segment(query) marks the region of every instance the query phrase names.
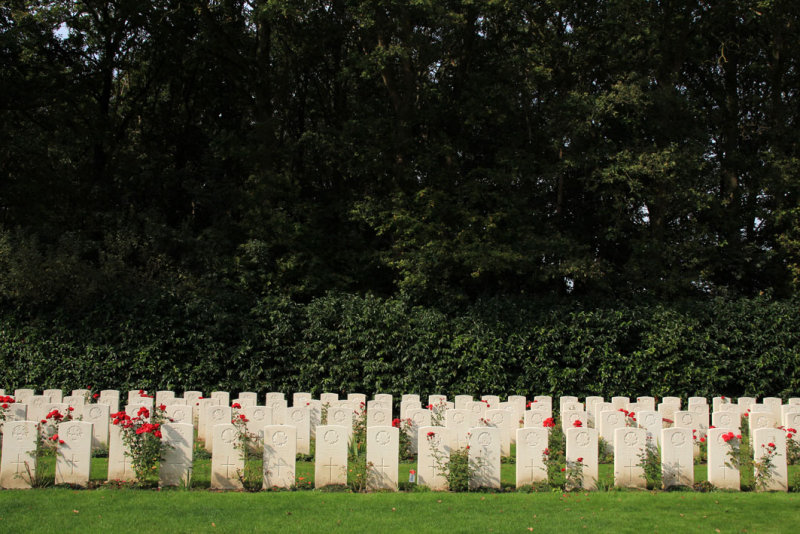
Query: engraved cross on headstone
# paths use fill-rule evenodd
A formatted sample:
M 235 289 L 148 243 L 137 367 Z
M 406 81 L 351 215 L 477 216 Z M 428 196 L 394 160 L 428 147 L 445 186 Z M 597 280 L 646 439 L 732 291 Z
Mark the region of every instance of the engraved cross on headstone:
M 24 470 L 23 466 L 27 464 L 28 456 L 21 453 L 17 455 L 17 460 L 10 462 L 16 466 L 15 473 L 18 474 Z M 26 460 L 22 460 L 23 456 L 25 456 Z
M 539 467 L 535 464 L 535 462 L 533 458 L 531 458 L 528 465 L 524 465 L 523 467 L 527 469 L 530 469 L 530 480 L 532 481 L 534 478 L 534 474 L 535 470 Z
M 328 468 L 328 482 L 331 482 L 333 479 L 333 469 L 340 466 L 337 465 L 339 464 L 335 464 L 334 465 L 333 460 L 331 456 L 328 463 L 323 465 L 324 468 Z
M 226 471 L 226 477 L 229 478 L 231 477 L 231 467 L 236 468 L 234 472 L 239 469 L 236 463 L 231 460 L 231 456 L 227 455 L 225 458 L 225 462 L 221 464 L 223 468 L 224 467 Z

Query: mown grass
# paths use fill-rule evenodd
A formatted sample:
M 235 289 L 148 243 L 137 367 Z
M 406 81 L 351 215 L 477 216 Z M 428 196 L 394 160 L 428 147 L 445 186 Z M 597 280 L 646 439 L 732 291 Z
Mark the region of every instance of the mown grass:
M 104 489 L 90 491 L 53 488 L 44 490 L 12 490 L 0 492 L 0 532 L 304 532 L 601 532 L 796 532 L 800 511 L 800 494 L 651 492 L 538 493 L 479 493 L 459 494 L 426 492 L 355 494 L 313 491 L 299 492 L 221 493 L 211 491 Z

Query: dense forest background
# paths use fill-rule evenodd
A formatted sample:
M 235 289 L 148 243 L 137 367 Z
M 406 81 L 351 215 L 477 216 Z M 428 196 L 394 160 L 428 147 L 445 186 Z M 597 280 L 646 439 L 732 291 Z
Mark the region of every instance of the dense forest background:
M 79 342 L 74 354 L 84 356 L 103 343 L 129 348 L 175 318 L 190 331 L 213 324 L 248 324 L 255 314 L 294 305 L 318 311 L 334 298 L 345 314 L 353 299 L 380 299 L 379 309 L 428 310 L 461 320 L 485 309 L 635 309 L 636 303 L 679 310 L 740 309 L 739 300 L 769 307 L 773 326 L 796 314 L 795 302 L 800 282 L 800 3 L 794 0 L 661 1 L 625 0 L 114 0 L 4 0 L 0 5 L 0 294 L 2 355 L 10 367 L 33 329 L 48 343 L 57 343 L 62 328 Z M 615 351 L 629 355 L 648 344 L 639 334 Z M 261 353 L 243 326 L 234 337 L 256 356 Z M 50 380 L 50 368 L 35 377 L 21 370 L 14 383 Z M 195 348 L 218 365 L 225 358 L 199 342 Z M 130 380 L 156 381 L 163 371 L 143 371 Z M 775 336 L 799 360 L 797 341 Z M 557 324 L 535 313 L 518 312 L 538 324 Z M 200 320 L 193 312 L 198 306 L 220 312 Z M 58 379 L 65 383 L 88 380 L 84 374 Z M 160 357 L 181 359 L 165 347 Z M 211 372 L 206 384 L 225 382 Z M 709 318 L 710 330 L 726 328 Z

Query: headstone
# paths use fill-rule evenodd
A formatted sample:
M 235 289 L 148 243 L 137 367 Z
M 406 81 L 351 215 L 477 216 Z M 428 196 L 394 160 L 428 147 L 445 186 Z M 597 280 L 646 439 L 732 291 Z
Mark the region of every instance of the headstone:
M 611 411 L 604 411 L 600 413 L 599 420 L 599 437 L 605 440 L 609 446 L 614 446 L 615 434 L 616 429 L 626 427 L 625 417 L 623 413 L 615 410 Z
M 295 454 L 301 454 L 308 455 L 310 452 L 310 411 L 308 406 L 298 406 L 287 409 L 287 423 L 295 428 L 295 437 L 296 441 L 295 448 Z
M 472 413 L 476 420 L 479 419 L 485 419 L 487 410 L 487 404 L 479 401 L 472 401 L 466 403 L 466 409 Z
M 374 401 L 384 403 L 391 409 L 393 404 L 393 397 L 391 394 L 383 393 L 379 393 L 374 395 L 373 399 Z
M 221 406 L 220 400 L 217 398 L 203 398 L 196 401 L 196 406 L 198 438 L 205 441 L 206 435 L 206 427 L 207 407 L 212 406 Z
M 510 411 L 501 409 L 489 409 L 486 413 L 486 420 L 488 420 L 490 427 L 497 428 L 499 431 L 497 438 L 499 442 L 501 456 L 506 457 L 510 456 L 510 436 L 516 429 L 514 425 L 513 415 Z
M 252 450 L 257 449 L 260 444 L 263 443 L 264 433 L 264 427 L 273 424 L 271 417 L 271 413 L 265 406 L 247 406 L 237 411 L 241 414 L 245 415 L 246 420 L 245 427 L 248 433 L 255 437 L 255 441 L 251 442 Z
M 410 419 L 411 423 L 408 428 L 408 432 L 410 445 L 413 450 L 412 452 L 417 452 L 416 448 L 419 440 L 419 433 L 421 428 L 431 426 L 431 411 L 426 409 L 410 409 L 407 413 L 407 418 Z
M 471 395 L 456 395 L 454 401 L 456 411 L 457 410 L 462 410 L 466 409 L 467 403 L 475 401 Z
M 347 398 L 348 401 L 353 402 L 357 409 L 362 406 L 366 408 L 367 399 L 366 395 L 361 393 L 348 393 Z
M 287 403 L 284 399 L 272 398 L 267 401 L 266 407 L 270 414 L 271 421 L 273 425 L 281 425 L 287 423 L 286 417 Z
M 257 405 L 258 401 L 258 397 L 257 393 L 253 392 L 240 392 L 238 396 L 239 401 L 246 400 L 253 406 Z
M 759 464 L 770 453 L 772 457 L 768 473 L 765 478 L 767 483 L 764 488 L 755 488 L 767 491 L 788 491 L 787 452 L 787 445 L 784 431 L 776 428 L 758 428 L 752 433 L 753 441 L 754 461 Z M 756 466 L 756 476 L 760 470 Z
M 226 391 L 213 391 L 210 396 L 213 399 L 219 399 L 220 405 L 225 406 L 230 406 L 230 393 Z
M 641 396 L 637 398 L 637 403 L 639 406 L 639 411 L 656 411 L 656 405 L 655 398 L 650 396 Z
M 94 404 L 85 406 L 82 416 L 84 421 L 92 424 L 92 448 L 96 450 L 99 449 L 107 449 L 108 447 L 110 416 L 110 406 L 103 404 Z
M 552 417 L 552 413 L 549 407 L 545 406 L 538 407 L 540 406 L 533 405 L 531 409 L 526 411 L 524 415 L 524 428 L 542 428 L 545 420 Z
M 577 411 L 567 410 L 569 411 L 562 412 L 562 429 L 564 432 L 568 428 L 573 428 L 588 427 L 588 420 L 586 412 L 582 411 L 583 410 Z
M 487 409 L 495 409 L 499 408 L 500 401 L 500 397 L 496 395 L 482 395 L 481 400 L 487 405 Z
M 264 427 L 263 464 L 263 488 L 283 488 L 288 489 L 295 486 L 295 476 L 297 445 L 296 427 L 289 425 L 269 425 Z
M 772 412 L 758 412 L 754 411 L 749 414 L 748 420 L 750 433 L 753 437 L 755 429 L 766 428 L 773 428 L 778 426 L 777 420 Z
M 475 427 L 471 432 L 469 446 L 469 461 L 473 469 L 470 484 L 470 488 L 490 488 L 499 489 L 501 478 L 501 432 L 499 428 L 483 427 Z
M 649 410 L 638 411 L 637 418 L 638 426 L 646 430 L 649 441 L 657 446 L 660 444 L 662 426 L 662 420 L 658 412 Z
M 390 408 L 382 408 L 375 405 L 376 401 L 368 401 L 367 416 L 366 422 L 367 427 L 376 426 L 391 426 L 392 418 L 392 413 Z M 377 401 L 377 405 L 381 405 L 381 403 Z
M 165 415 L 169 421 L 175 424 L 186 424 L 193 425 L 192 416 L 192 407 L 186 405 L 174 404 L 170 404 L 166 406 Z
M 202 392 L 193 390 L 183 392 L 183 399 L 186 401 L 186 405 L 191 407 L 195 409 L 195 407 L 199 406 L 198 402 L 203 396 Z M 197 416 L 197 412 L 195 411 L 193 417 L 195 420 Z
M 159 487 L 176 486 L 190 487 L 193 464 L 193 443 L 194 431 L 191 423 L 179 423 L 165 423 L 161 425 L 162 440 L 167 446 L 160 463 L 159 474 Z
M 663 402 L 658 405 L 658 411 L 663 423 L 665 427 L 669 427 L 674 425 L 675 421 L 675 413 L 680 410 L 679 405 L 670 403 L 665 403 Z
M 600 415 L 603 411 L 616 411 L 611 403 L 601 402 L 596 402 L 593 406 L 593 414 L 589 414 L 593 422 L 593 428 L 599 429 Z
M 154 405 L 154 399 L 149 397 L 144 397 L 138 396 L 140 397 L 134 397 L 128 400 L 128 406 L 144 406 L 151 410 Z
M 544 450 L 548 447 L 548 431 L 544 428 L 521 428 L 516 431 L 517 436 L 516 443 L 516 488 L 547 480 L 547 469 L 543 459 Z
M 352 409 L 348 405 L 343 407 L 334 407 L 329 409 L 327 421 L 328 425 L 338 426 L 346 429 L 347 433 L 347 442 L 351 440 L 353 432 L 353 418 L 354 414 Z
M 105 390 L 100 393 L 100 396 L 97 401 L 97 404 L 103 404 L 109 406 L 109 413 L 115 413 L 119 412 L 119 392 L 115 390 Z M 114 392 L 117 395 L 113 395 Z
M 9 406 L 5 410 L 5 421 L 0 421 L 0 433 L 4 433 L 4 424 L 11 421 L 23 421 L 28 420 L 27 413 L 28 406 L 24 404 L 15 403 L 7 405 Z
M 447 428 L 427 425 L 419 428 L 417 443 L 413 447 L 418 451 L 417 464 L 418 485 L 426 486 L 435 491 L 448 490 L 448 481 L 446 475 L 446 466 L 450 460 L 451 448 L 449 444 L 453 441 L 451 433 Z
M 176 396 L 173 391 L 165 390 L 160 390 L 156 392 L 155 401 L 156 405 L 160 405 L 162 404 L 167 405 L 172 404 Z
M 439 394 L 432 394 L 434 395 L 429 395 L 428 400 L 428 405 L 435 406 L 439 404 L 443 404 L 447 402 L 447 396 Z
M 48 389 L 43 391 L 43 396 L 48 397 L 50 403 L 62 403 L 63 397 L 63 391 L 60 389 Z
M 720 412 L 714 412 L 712 415 L 712 423 L 714 427 L 728 428 L 732 429 L 735 434 L 741 434 L 741 418 L 736 413 L 725 411 Z
M 42 395 L 34 395 L 29 397 L 25 403 L 28 405 L 28 417 L 33 421 L 40 422 L 45 419 L 45 415 L 48 413 L 46 408 L 49 403 L 48 398 Z
M 421 402 L 420 396 L 417 394 L 403 394 L 401 397 L 401 402 L 407 401 L 410 402 Z
M 661 458 L 662 482 L 664 489 L 674 486 L 686 486 L 691 487 L 694 483 L 694 445 L 691 430 L 686 428 L 668 428 L 661 431 Z
M 35 390 L 26 388 L 19 388 L 15 390 L 15 391 L 13 396 L 16 402 L 23 404 L 28 404 L 31 397 L 35 396 Z
M 231 405 L 232 408 L 236 408 L 237 404 L 241 409 L 241 407 L 252 406 L 257 406 L 257 401 L 251 398 L 237 398 L 232 400 Z
M 689 397 L 688 399 L 688 403 L 689 409 L 691 412 L 691 407 L 698 404 L 707 405 L 707 399 L 704 397 L 698 397 L 694 396 L 696 397 Z
M 712 398 L 712 412 L 721 411 L 720 408 L 723 405 L 729 405 L 736 406 L 731 401 L 730 397 L 720 396 L 716 396 Z
M 408 417 L 407 414 L 409 410 L 414 409 L 422 409 L 421 403 L 419 401 L 409 400 L 403 400 L 400 404 L 400 418 L 404 419 Z
M 740 397 L 737 399 L 737 403 L 740 407 L 743 413 L 748 409 L 754 404 L 756 403 L 756 399 L 753 397 Z
M 269 392 L 266 394 L 265 405 L 268 406 L 272 403 L 277 402 L 285 402 L 285 397 L 284 393 L 280 392 Z
M 36 476 L 37 466 L 36 448 L 37 434 L 36 422 L 31 421 L 6 421 L 2 443 L 2 456 L 0 460 L 0 488 L 11 489 L 24 489 L 32 487 L 32 483 Z
M 565 405 L 575 403 L 579 403 L 578 397 L 574 396 L 561 396 L 559 399 L 559 412 L 563 412 L 565 408 Z
M 367 466 L 366 483 L 368 490 L 383 490 L 398 491 L 399 428 L 389 426 L 374 426 L 367 428 L 367 439 L 366 456 Z
M 322 404 L 320 400 L 311 400 L 306 402 L 310 412 L 310 429 L 311 437 L 314 438 L 316 437 L 316 429 L 321 423 L 321 416 Z
M 213 443 L 212 448 L 211 477 L 211 489 L 240 490 L 243 486 L 240 476 L 245 468 L 245 461 L 243 453 L 238 447 L 239 442 L 235 426 L 229 422 L 213 425 L 210 437 Z M 221 409 L 230 408 L 226 406 L 217 406 Z
M 317 435 L 315 455 L 315 487 L 319 488 L 330 485 L 345 485 L 347 481 L 347 455 L 349 435 L 349 431 L 347 427 L 336 425 L 322 425 L 317 428 Z
M 118 425 L 109 425 L 109 444 L 108 467 L 108 480 L 129 481 L 134 481 L 136 478 L 129 454 L 129 449 L 125 444 L 122 437 L 122 428 Z
M 552 397 L 547 395 L 543 395 L 545 396 L 535 396 L 534 399 L 534 404 L 542 405 L 546 405 L 550 407 L 552 411 Z
M 92 423 L 80 421 L 69 421 L 58 425 L 58 431 L 59 439 L 64 442 L 57 445 L 55 484 L 69 484 L 84 487 L 88 486 L 90 476 L 92 443 Z
M 676 407 L 674 411 L 680 410 L 682 405 L 682 401 L 680 397 L 668 396 L 662 398 L 661 404 L 668 404 L 672 405 Z
M 477 420 L 470 411 L 463 409 L 448 410 L 445 417 L 445 426 L 449 431 L 449 435 L 452 440 L 449 444 L 451 448 L 458 449 L 465 448 L 468 444 L 468 437 L 471 428 L 477 426 Z
M 781 406 L 781 416 L 780 421 L 784 420 L 787 414 L 792 413 L 800 413 L 800 405 L 791 405 L 787 404 Z
M 322 393 L 320 396 L 320 401 L 324 404 L 338 401 L 338 394 L 334 393 Z
M 734 429 L 724 428 L 710 429 L 707 437 L 708 449 L 708 460 L 707 464 L 708 474 L 708 482 L 712 484 L 719 489 L 723 489 L 740 490 L 740 474 L 738 469 L 730 460 L 729 452 L 731 449 L 731 445 L 723 439 L 723 435 L 734 431 Z
M 71 393 L 72 396 L 76 396 L 80 397 L 84 399 L 84 402 L 89 398 L 91 397 L 91 390 L 89 389 L 73 389 Z
M 592 427 L 596 427 L 595 412 L 595 406 L 599 403 L 603 403 L 605 398 L 598 396 L 590 396 L 585 398 L 585 403 L 588 420 L 587 421 L 588 426 Z
M 295 392 L 292 397 L 292 405 L 297 407 L 298 406 L 307 406 L 306 403 L 312 401 L 312 394 L 307 392 Z
M 611 403 L 615 410 L 624 409 L 630 402 L 630 398 L 625 396 L 615 396 L 611 398 Z
M 572 463 L 573 465 L 579 461 L 583 465 L 582 470 L 582 480 L 578 481 L 583 489 L 587 490 L 591 490 L 596 488 L 598 476 L 598 430 L 589 428 L 569 428 L 566 432 L 566 460 L 568 464 Z
M 214 429 L 217 425 L 226 424 L 230 424 L 232 419 L 232 411 L 230 407 L 226 405 L 211 405 L 206 407 L 205 434 L 205 449 L 213 453 L 213 447 L 215 443 L 214 436 Z
M 641 457 L 647 446 L 647 431 L 641 428 L 628 427 L 615 429 L 614 460 L 614 481 L 616 486 L 622 487 L 646 489 L 646 480 Z

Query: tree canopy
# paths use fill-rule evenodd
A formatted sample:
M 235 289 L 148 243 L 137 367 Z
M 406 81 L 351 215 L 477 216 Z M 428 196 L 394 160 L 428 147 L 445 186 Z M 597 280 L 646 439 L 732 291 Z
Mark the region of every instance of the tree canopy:
M 794 0 L 152 0 L 7 0 L 0 4 L 0 299 L 40 306 L 87 303 L 118 296 L 137 297 L 143 291 L 215 291 L 223 288 L 259 295 L 276 292 L 304 301 L 331 290 L 403 296 L 420 303 L 470 301 L 486 295 L 579 295 L 675 299 L 699 295 L 794 295 L 800 286 L 800 3 Z

